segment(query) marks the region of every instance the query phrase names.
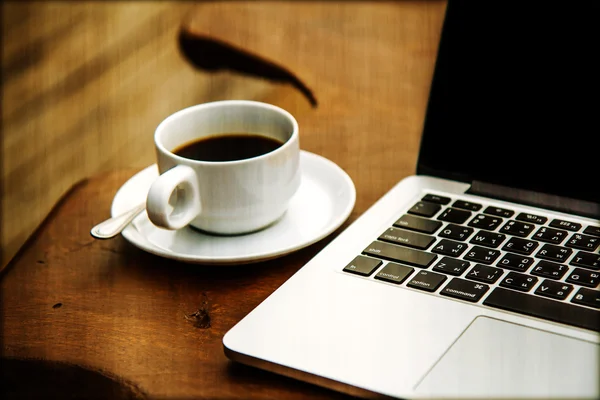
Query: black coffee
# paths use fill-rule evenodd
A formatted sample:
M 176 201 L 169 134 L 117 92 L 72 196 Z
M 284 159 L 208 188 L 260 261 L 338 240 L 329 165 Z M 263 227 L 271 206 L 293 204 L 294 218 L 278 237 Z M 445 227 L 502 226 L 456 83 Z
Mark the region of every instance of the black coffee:
M 270 152 L 280 147 L 283 143 L 276 139 L 257 134 L 250 134 L 229 133 L 201 138 L 192 142 L 180 146 L 173 151 L 176 155 L 190 159 L 204 161 L 219 162 L 241 160 L 259 156 Z

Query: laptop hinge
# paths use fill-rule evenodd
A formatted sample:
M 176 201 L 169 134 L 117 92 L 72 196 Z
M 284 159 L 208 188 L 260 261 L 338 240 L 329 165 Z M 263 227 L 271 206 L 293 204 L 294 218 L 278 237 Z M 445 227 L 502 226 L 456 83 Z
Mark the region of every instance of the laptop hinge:
M 519 203 L 525 205 L 534 206 L 550 210 L 574 214 L 590 218 L 600 219 L 600 204 L 586 201 L 579 200 L 521 189 L 514 188 L 478 181 L 473 181 L 472 185 L 466 193 Z

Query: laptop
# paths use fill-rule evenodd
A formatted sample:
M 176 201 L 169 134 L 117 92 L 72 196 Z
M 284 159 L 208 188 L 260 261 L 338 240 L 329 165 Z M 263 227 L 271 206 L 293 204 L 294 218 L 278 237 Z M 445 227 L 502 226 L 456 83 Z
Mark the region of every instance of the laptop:
M 598 2 L 472 2 L 448 1 L 423 129 L 416 174 L 401 181 L 223 337 L 224 351 L 230 359 L 354 395 L 407 398 L 600 398 L 600 213 L 599 148 L 595 143 L 600 133 L 598 41 L 597 24 Z

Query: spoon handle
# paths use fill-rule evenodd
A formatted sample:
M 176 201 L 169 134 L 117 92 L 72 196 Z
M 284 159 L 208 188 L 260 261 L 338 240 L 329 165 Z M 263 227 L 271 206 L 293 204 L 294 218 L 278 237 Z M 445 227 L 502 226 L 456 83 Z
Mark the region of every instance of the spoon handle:
M 122 214 L 104 221 L 92 228 L 90 232 L 93 237 L 99 239 L 108 239 L 117 235 L 138 215 L 145 210 L 145 203 L 143 203 Z

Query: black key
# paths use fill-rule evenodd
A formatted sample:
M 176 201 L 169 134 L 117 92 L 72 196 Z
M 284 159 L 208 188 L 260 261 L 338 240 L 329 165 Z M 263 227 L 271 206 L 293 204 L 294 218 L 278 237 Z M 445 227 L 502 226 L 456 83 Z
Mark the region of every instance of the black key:
M 500 266 L 503 268 L 509 269 L 521 272 L 525 272 L 532 264 L 533 266 L 534 259 L 529 257 L 519 255 L 510 253 L 506 253 L 502 259 L 495 265 Z
M 496 248 L 505 240 L 506 236 L 502 234 L 497 233 L 488 231 L 480 230 L 470 241 L 470 243 L 477 244 L 488 247 L 492 248 Z
M 458 208 L 471 211 L 478 211 L 482 208 L 481 204 L 474 203 L 461 200 L 458 200 L 453 203 L 452 207 Z
M 431 251 L 435 253 L 446 255 L 454 257 L 458 257 L 467 249 L 468 245 L 463 243 L 453 241 L 445 239 L 443 239 L 433 247 Z
M 433 234 L 436 231 L 443 225 L 441 222 L 430 220 L 409 215 L 404 215 L 397 220 L 393 225 L 399 227 L 406 229 L 423 233 Z
M 435 271 L 446 273 L 452 275 L 458 276 L 462 274 L 470 265 L 470 263 L 466 261 L 452 258 L 448 257 L 443 257 L 432 269 Z
M 437 213 L 442 207 L 438 204 L 421 201 L 416 204 L 410 209 L 409 208 L 408 213 L 426 217 L 431 217 Z
M 530 255 L 539 245 L 537 242 L 525 239 L 513 237 L 504 245 L 502 249 L 504 250 L 526 255 Z
M 500 254 L 500 250 L 488 249 L 477 246 L 473 246 L 464 258 L 473 261 L 485 264 L 491 264 L 497 259 Z
M 369 276 L 383 263 L 379 260 L 362 256 L 358 256 L 344 268 L 343 271 L 363 276 Z
M 384 259 L 422 268 L 426 268 L 430 266 L 437 257 L 436 255 L 427 253 L 421 251 L 382 242 L 374 241 L 362 252 L 365 254 Z
M 414 248 L 421 249 L 425 249 L 429 247 L 436 239 L 433 237 L 396 228 L 392 227 L 385 231 L 379 238 L 379 240 L 387 241 L 392 243 Z
M 458 278 L 453 278 L 444 288 L 439 294 L 472 302 L 476 302 L 480 300 L 483 295 L 489 290 L 489 286 Z
M 597 286 L 600 281 L 600 273 L 594 271 L 586 270 L 579 268 L 575 268 L 566 280 L 568 282 L 576 284 L 583 286 L 594 288 Z
M 450 198 L 432 194 L 427 194 L 420 200 L 435 203 L 443 205 L 447 205 L 451 200 Z
M 484 305 L 539 318 L 595 331 L 600 331 L 600 312 L 593 310 L 564 303 L 549 299 L 500 288 L 495 288 L 483 302 Z
M 522 291 L 528 291 L 538 282 L 538 278 L 528 275 L 522 274 L 515 272 L 511 272 L 501 281 L 500 286 L 506 287 Z
M 546 227 L 541 227 L 533 236 L 534 239 L 545 242 L 556 244 L 560 244 L 567 236 L 568 232 L 564 230 L 560 230 Z
M 524 237 L 528 236 L 535 227 L 533 224 L 518 221 L 510 220 L 500 229 L 500 232 L 510 234 L 515 236 Z
M 561 279 L 568 270 L 568 267 L 564 265 L 542 260 L 537 263 L 537 264 L 530 273 L 534 275 L 557 280 Z
M 536 256 L 543 259 L 560 262 L 565 262 L 572 253 L 573 251 L 570 249 L 563 247 L 549 244 L 545 244 L 538 252 Z
M 474 227 L 487 230 L 494 230 L 503 222 L 502 218 L 488 216 L 481 214 L 479 214 L 470 221 L 468 225 Z
M 600 227 L 592 226 L 587 226 L 585 230 L 582 232 L 584 233 L 595 236 L 600 237 Z
M 538 287 L 534 293 L 543 296 L 553 298 L 559 300 L 564 300 L 570 293 L 573 289 L 572 285 L 567 284 L 546 279 Z
M 593 251 L 597 248 L 600 243 L 600 237 L 594 237 L 586 235 L 574 233 L 565 245 L 569 247 L 577 248 L 582 250 Z
M 438 235 L 441 237 L 462 241 L 466 240 L 473 232 L 475 229 L 467 227 L 453 224 L 448 224 Z
M 545 224 L 549 218 L 545 217 L 527 213 L 521 213 L 517 215 L 516 219 L 521 221 L 534 223 L 535 224 Z
M 492 267 L 480 264 L 476 264 L 470 271 L 466 276 L 466 278 L 474 280 L 481 282 L 493 284 L 497 281 L 499 277 L 503 274 L 503 270 L 499 268 Z
M 496 216 L 509 218 L 513 216 L 515 212 L 511 210 L 496 207 L 488 206 L 483 212 L 487 214 L 495 215 Z
M 580 289 L 576 294 L 571 301 L 574 303 L 580 304 L 596 308 L 600 308 L 600 291 L 593 290 L 584 288 L 580 288 Z
M 406 266 L 393 263 L 390 262 L 375 275 L 374 278 L 380 280 L 397 284 L 400 284 L 405 281 L 407 277 L 411 275 L 414 270 L 413 268 Z
M 457 224 L 462 224 L 471 216 L 471 212 L 454 208 L 448 208 L 443 211 L 437 219 L 443 221 L 449 222 Z
M 589 253 L 582 251 L 578 251 L 573 258 L 570 263 L 572 265 L 579 266 L 587 268 L 596 270 L 600 269 L 600 254 L 595 254 Z
M 436 291 L 447 278 L 445 275 L 439 274 L 433 272 L 427 271 L 421 271 L 410 280 L 406 286 L 413 288 L 424 290 L 430 292 Z
M 554 219 L 549 225 L 552 227 L 565 229 L 571 231 L 578 231 L 582 226 L 581 224 L 563 220 L 558 219 Z

